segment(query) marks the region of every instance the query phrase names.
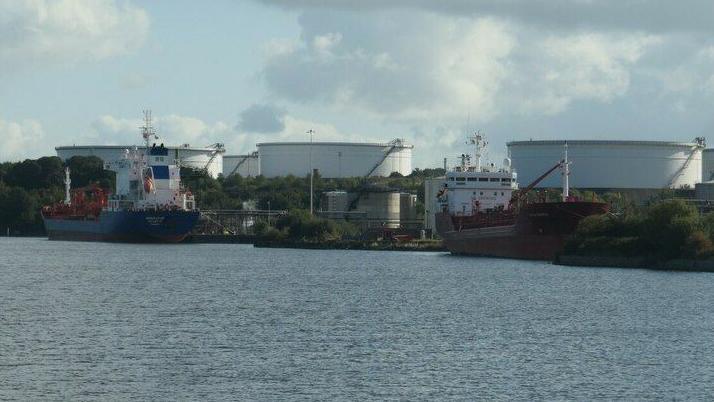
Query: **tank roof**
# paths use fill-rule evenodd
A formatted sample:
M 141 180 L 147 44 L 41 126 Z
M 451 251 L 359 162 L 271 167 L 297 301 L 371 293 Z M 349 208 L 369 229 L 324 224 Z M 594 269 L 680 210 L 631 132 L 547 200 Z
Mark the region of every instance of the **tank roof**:
M 311 142 L 266 142 L 257 144 L 258 147 L 265 146 L 294 146 L 298 145 L 327 146 L 354 146 L 377 147 L 390 147 L 394 145 L 390 143 L 370 143 L 348 142 Z M 406 148 L 413 149 L 415 146 L 405 143 L 407 142 L 403 142 L 399 145 L 396 145 L 397 148 Z
M 675 146 L 690 147 L 699 146 L 699 144 L 692 142 L 662 141 L 630 140 L 526 140 L 524 141 L 513 141 L 507 142 L 506 146 L 519 145 L 563 145 L 567 142 L 568 145 L 594 145 L 635 146 L 639 145 L 644 146 Z

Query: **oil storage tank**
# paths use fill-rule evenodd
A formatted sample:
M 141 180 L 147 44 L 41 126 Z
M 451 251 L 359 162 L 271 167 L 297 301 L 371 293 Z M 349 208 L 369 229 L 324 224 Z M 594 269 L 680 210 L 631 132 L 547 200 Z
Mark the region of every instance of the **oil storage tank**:
M 413 147 L 399 138 L 388 143 L 311 142 L 274 142 L 257 144 L 259 156 L 261 174 L 267 177 L 275 177 L 291 175 L 302 177 L 310 173 L 311 167 L 318 170 L 321 177 L 332 178 L 378 176 L 386 177 L 395 172 L 408 176 L 412 170 L 412 151 Z
M 519 184 L 523 187 L 536 179 L 562 159 L 565 144 L 567 143 L 570 166 L 570 185 L 575 188 L 588 189 L 631 189 L 694 188 L 695 184 L 702 181 L 702 151 L 705 146 L 703 138 L 698 138 L 691 142 L 590 140 L 546 140 L 514 141 L 507 144 L 512 163 L 519 176 Z M 551 175 L 541 182 L 537 187 L 561 187 L 561 177 L 557 173 Z
M 244 155 L 223 155 L 223 175 L 227 177 L 233 174 L 237 174 L 243 177 L 255 177 L 260 175 L 260 168 L 258 151 Z
M 400 225 L 400 201 L 401 199 L 400 192 L 386 189 L 373 188 L 360 195 L 356 210 L 362 211 L 366 214 L 365 218 L 368 227 L 398 228 Z
M 225 150 L 221 143 L 206 147 L 193 147 L 188 144 L 184 144 L 180 146 L 167 146 L 169 152 L 169 156 L 178 162 L 182 166 L 188 167 L 201 170 L 205 169 L 209 175 L 215 178 L 223 173 L 223 156 Z M 63 160 L 67 160 L 74 156 L 95 156 L 101 159 L 106 163 L 122 159 L 128 149 L 136 147 L 140 149 L 145 145 L 74 145 L 72 146 L 60 146 L 55 148 L 58 157 Z

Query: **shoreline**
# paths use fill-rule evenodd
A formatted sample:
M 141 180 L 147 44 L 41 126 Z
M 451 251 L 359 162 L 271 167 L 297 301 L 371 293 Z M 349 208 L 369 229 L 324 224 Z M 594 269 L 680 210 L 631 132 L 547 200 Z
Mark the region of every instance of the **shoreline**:
M 448 252 L 441 242 L 433 241 L 423 243 L 417 242 L 394 243 L 390 242 L 360 241 L 341 241 L 313 242 L 282 240 L 278 241 L 256 240 L 252 245 L 257 248 L 275 248 L 298 249 L 331 250 L 353 250 L 376 251 L 415 251 L 444 252 Z
M 714 272 L 714 259 L 701 260 L 689 259 L 676 259 L 658 262 L 652 262 L 643 257 L 594 256 L 562 255 L 556 257 L 553 263 L 554 265 L 578 267 L 590 267 L 621 268 L 625 269 L 629 268 L 667 271 L 690 272 Z

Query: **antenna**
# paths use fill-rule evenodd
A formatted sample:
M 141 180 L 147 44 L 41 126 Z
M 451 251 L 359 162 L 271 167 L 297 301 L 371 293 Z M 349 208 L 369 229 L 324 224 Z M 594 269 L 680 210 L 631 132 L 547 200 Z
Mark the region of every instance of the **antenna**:
M 154 127 L 152 125 L 152 114 L 151 110 L 147 109 L 148 110 L 143 110 L 144 118 L 144 126 L 140 127 L 142 131 L 142 135 L 145 141 L 146 148 L 148 149 L 151 137 L 158 138 L 155 131 Z
M 481 170 L 481 162 L 482 150 L 486 148 L 487 144 L 488 144 L 486 140 L 485 134 L 482 134 L 480 130 L 467 139 L 469 143 L 475 146 L 475 150 L 474 154 L 475 160 L 475 171 L 480 172 Z

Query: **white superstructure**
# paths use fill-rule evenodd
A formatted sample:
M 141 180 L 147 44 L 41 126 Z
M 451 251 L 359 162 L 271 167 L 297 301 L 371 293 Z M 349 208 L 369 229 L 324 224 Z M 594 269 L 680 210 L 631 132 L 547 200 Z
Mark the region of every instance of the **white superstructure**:
M 653 189 L 691 187 L 702 180 L 702 151 L 704 147 L 704 138 L 698 138 L 691 142 L 640 141 L 571 140 L 538 141 L 514 141 L 507 144 L 513 167 L 522 182 L 531 182 L 553 165 L 553 160 L 561 160 L 563 153 L 563 147 L 567 143 L 568 149 L 570 180 L 570 187 L 585 189 Z M 561 177 L 552 175 L 541 182 L 537 187 L 561 187 Z
M 105 169 L 116 172 L 116 187 L 114 193 L 109 197 L 107 206 L 104 210 L 113 211 L 154 210 L 179 210 L 190 211 L 195 209 L 195 201 L 193 195 L 181 187 L 180 167 L 174 164 L 175 159 L 170 157 L 168 148 L 162 145 L 151 144 L 151 140 L 156 136 L 151 123 L 151 111 L 144 111 L 144 125 L 142 129 L 142 135 L 146 144 L 141 148 L 136 146 L 131 149 L 125 149 L 121 157 L 110 161 L 105 162 Z
M 168 151 L 168 157 L 174 162 L 182 166 L 197 169 L 204 169 L 214 178 L 223 173 L 223 155 L 226 151 L 221 144 L 217 144 L 207 147 L 194 147 L 187 144 L 179 146 L 164 146 Z M 55 148 L 58 157 L 63 160 L 67 160 L 74 156 L 95 156 L 101 159 L 106 163 L 109 163 L 123 159 L 127 149 L 133 149 L 137 147 L 136 145 L 75 145 L 71 146 L 60 146 Z M 163 144 L 155 144 L 159 146 Z
M 481 152 L 486 143 L 484 137 L 479 133 L 470 138 L 471 143 L 475 146 L 474 159 L 473 163 L 470 155 L 464 153 L 460 157 L 461 163 L 451 171 L 446 173 L 444 188 L 437 196 L 452 215 L 461 216 L 469 216 L 479 212 L 495 211 L 508 208 L 514 191 L 518 189 L 517 177 L 516 173 L 511 167 L 510 160 L 506 159 L 502 167 L 498 168 L 493 163 L 482 166 L 481 157 Z
M 392 172 L 397 172 L 405 176 L 412 172 L 412 151 L 413 147 L 402 140 L 398 139 L 387 143 L 356 143 L 334 142 L 285 142 L 263 143 L 257 144 L 260 162 L 260 173 L 267 177 L 275 177 L 291 175 L 304 177 L 310 173 L 311 169 L 317 169 L 320 175 L 327 178 L 378 176 L 388 177 Z
M 223 175 L 227 177 L 233 174 L 237 174 L 243 177 L 255 177 L 260 175 L 260 161 L 258 151 L 245 155 L 223 155 Z

